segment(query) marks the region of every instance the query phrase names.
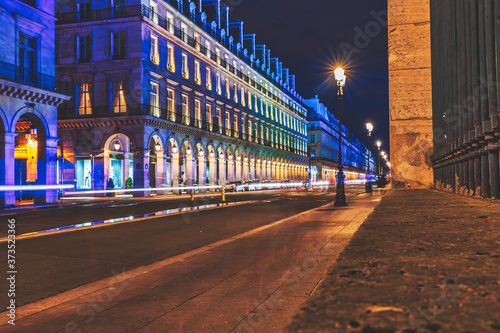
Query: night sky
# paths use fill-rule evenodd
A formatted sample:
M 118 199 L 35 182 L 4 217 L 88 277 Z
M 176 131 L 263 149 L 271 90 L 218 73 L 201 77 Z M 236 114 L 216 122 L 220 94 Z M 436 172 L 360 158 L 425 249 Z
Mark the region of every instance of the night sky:
M 257 44 L 264 44 L 271 49 L 271 57 L 278 57 L 283 63 L 283 68 L 290 68 L 290 74 L 296 74 L 296 91 L 306 99 L 319 95 L 320 100 L 337 117 L 338 101 L 332 79 L 334 64 L 345 63 L 347 79 L 342 109 L 344 123 L 355 136 L 364 142 L 368 143 L 365 122 L 371 120 L 374 124 L 373 141 L 380 138 L 383 142 L 382 150 L 389 151 L 388 79 L 386 10 L 387 6 L 386 0 L 358 0 L 352 1 L 310 0 L 306 1 L 286 0 L 226 0 L 225 4 L 231 8 L 230 21 L 244 21 L 244 34 L 255 33 Z M 372 13 L 373 11 L 380 14 L 378 20 Z

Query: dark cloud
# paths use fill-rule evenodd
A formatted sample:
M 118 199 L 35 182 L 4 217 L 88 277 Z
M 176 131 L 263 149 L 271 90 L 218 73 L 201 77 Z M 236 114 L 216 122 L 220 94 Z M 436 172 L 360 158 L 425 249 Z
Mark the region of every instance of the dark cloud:
M 345 89 L 345 102 L 343 106 L 343 119 L 350 130 L 360 139 L 366 140 L 365 121 L 370 120 L 375 122 L 374 138 L 383 139 L 385 150 L 389 148 L 387 29 L 379 24 L 373 13 L 378 13 L 384 19 L 387 6 L 386 0 L 365 0 L 347 1 L 315 0 L 302 1 L 290 0 L 250 0 L 232 1 L 231 21 L 243 20 L 245 33 L 256 33 L 257 44 L 266 44 L 271 50 L 272 57 L 277 57 L 282 61 L 285 68 L 290 68 L 290 73 L 296 75 L 298 92 L 306 99 L 317 95 L 332 112 L 337 113 L 337 100 L 335 88 L 325 82 L 328 78 L 328 71 L 334 62 L 343 59 L 345 45 L 360 46 L 348 59 L 349 67 L 347 85 Z M 364 33 L 368 29 L 369 35 L 367 39 L 359 40 L 360 30 Z

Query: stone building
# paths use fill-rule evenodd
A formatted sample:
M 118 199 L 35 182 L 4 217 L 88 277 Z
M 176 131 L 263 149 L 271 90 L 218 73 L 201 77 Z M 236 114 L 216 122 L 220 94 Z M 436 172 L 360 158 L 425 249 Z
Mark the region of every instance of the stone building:
M 498 86 L 500 79 L 499 59 L 500 51 L 500 36 L 499 23 L 500 5 L 499 1 L 480 0 L 465 1 L 433 0 L 430 4 L 432 36 L 433 103 L 434 151 L 433 159 L 436 187 L 458 193 L 499 199 L 499 147 L 500 127 L 499 108 L 500 90 Z
M 58 141 L 57 136 L 57 106 L 69 98 L 71 85 L 55 78 L 55 50 L 54 45 L 55 23 L 54 0 L 7 0 L 0 3 L 0 85 L 0 185 L 6 186 L 21 185 L 56 185 L 58 181 L 57 164 Z M 0 191 L 0 206 L 16 204 L 16 199 L 33 199 L 38 203 L 57 201 L 57 190 L 29 192 Z
M 336 182 L 336 176 L 338 169 L 338 152 L 339 122 L 320 101 L 317 95 L 314 98 L 303 101 L 309 107 L 308 120 L 308 149 L 310 160 L 310 168 L 313 181 L 319 180 L 328 181 L 333 184 Z M 345 179 L 350 180 L 366 179 L 367 175 L 376 173 L 376 160 L 371 151 L 350 133 L 346 127 L 342 125 L 342 151 Z
M 430 13 L 429 0 L 388 0 L 389 78 L 390 130 L 391 170 L 392 184 L 394 188 L 430 188 L 433 184 L 433 174 L 431 158 L 433 150 L 431 62 L 430 21 Z
M 109 1 L 61 1 L 58 5 L 56 32 L 56 59 L 58 76 L 73 82 L 75 95 L 59 108 L 59 133 L 64 145 L 62 170 L 65 183 L 74 183 L 78 190 L 100 190 L 108 187 L 123 188 L 132 184 L 137 188 L 151 188 L 186 184 L 213 185 L 235 180 L 295 180 L 307 178 L 307 111 L 301 97 L 295 91 L 295 78 L 270 51 L 266 45 L 257 45 L 255 34 L 244 34 L 242 22 L 230 22 L 229 9 L 216 0 L 185 1 L 181 0 L 113 0 Z M 138 195 L 149 195 L 147 190 Z

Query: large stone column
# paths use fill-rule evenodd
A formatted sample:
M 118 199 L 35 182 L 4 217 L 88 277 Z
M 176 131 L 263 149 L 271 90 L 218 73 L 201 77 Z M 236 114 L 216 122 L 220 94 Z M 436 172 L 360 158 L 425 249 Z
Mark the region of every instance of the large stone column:
M 149 155 L 150 149 L 139 149 L 135 151 L 133 159 L 134 166 L 134 188 L 146 188 L 150 187 L 149 180 Z M 149 191 L 141 191 L 137 192 L 133 192 L 134 197 L 140 197 L 149 196 L 151 192 Z
M 15 133 L 5 133 L 4 142 L 0 143 L 4 146 L 3 149 L 3 156 L 0 156 L 0 181 L 2 185 L 9 186 L 15 186 L 15 160 L 14 156 L 15 146 L 15 137 L 18 135 Z M 0 194 L 0 205 L 15 205 L 15 191 L 2 191 Z
M 254 180 L 256 179 L 255 166 L 255 159 L 251 159 L 250 164 L 250 180 Z
M 228 158 L 227 161 L 227 181 L 229 182 L 234 181 L 234 161 L 232 158 Z
M 218 179 L 219 185 L 223 186 L 226 182 L 226 172 L 225 159 L 219 157 L 218 162 L 219 160 L 219 170 L 218 175 L 219 175 Z
M 214 186 L 218 184 L 216 184 L 216 179 L 215 175 L 216 171 L 216 161 L 215 157 L 211 156 L 208 158 L 209 164 L 209 184 L 210 186 Z M 215 192 L 215 189 L 210 189 L 210 192 Z
M 432 117 L 431 49 L 430 44 L 430 11 L 429 0 L 388 0 L 389 62 L 390 130 L 390 139 L 393 188 L 427 188 L 433 185 L 433 174 L 430 158 L 433 150 Z M 384 12 L 379 12 L 377 22 L 384 24 Z
M 178 187 L 179 185 L 179 153 L 177 152 L 175 153 L 171 153 L 170 171 L 171 187 Z
M 243 181 L 248 181 L 249 179 L 249 174 L 248 176 L 249 171 L 248 158 L 245 157 L 244 161 L 243 162 L 242 171 Z
M 238 156 L 235 162 L 236 164 L 236 170 L 235 181 L 242 181 L 242 163 L 241 158 L 242 157 Z
M 258 162 L 257 160 L 256 165 L 256 179 L 260 181 L 262 181 L 263 180 L 261 172 L 261 162 Z
M 165 163 L 164 152 L 165 151 L 161 150 L 156 152 L 156 184 L 149 184 L 157 188 L 162 188 L 165 182 Z M 157 191 L 158 194 L 164 194 L 164 192 L 162 191 Z
M 191 154 L 186 154 L 185 159 L 185 169 L 187 184 L 187 186 L 193 186 L 194 184 L 194 172 L 195 172 L 193 168 L 194 168 L 193 161 L 193 155 Z
M 198 174 L 199 186 L 206 186 L 206 163 L 205 156 L 198 156 Z M 200 190 L 200 192 L 205 192 L 206 190 L 202 189 L 204 190 Z

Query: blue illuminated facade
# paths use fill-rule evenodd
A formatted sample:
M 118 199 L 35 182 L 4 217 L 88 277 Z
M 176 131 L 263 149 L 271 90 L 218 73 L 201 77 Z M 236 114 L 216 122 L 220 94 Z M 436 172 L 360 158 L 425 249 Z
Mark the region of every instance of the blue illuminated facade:
M 64 144 L 62 172 L 66 183 L 74 183 L 78 189 L 125 188 L 128 179 L 136 188 L 173 186 L 184 184 L 214 185 L 236 180 L 307 180 L 307 107 L 295 89 L 295 78 L 270 51 L 267 46 L 257 44 L 255 34 L 244 34 L 243 22 L 231 22 L 228 8 L 222 5 L 219 0 L 177 1 L 112 0 L 108 1 L 62 1 L 57 5 L 56 46 L 56 66 L 58 76 L 72 82 L 75 92 L 73 98 L 59 108 L 59 134 Z
M 321 180 L 335 183 L 335 178 L 338 168 L 338 151 L 339 129 L 339 122 L 320 101 L 317 95 L 316 97 L 303 102 L 309 107 L 308 121 L 308 141 L 310 162 L 313 178 L 313 180 Z M 344 126 L 342 126 L 342 151 L 344 171 L 347 180 L 365 179 L 368 174 L 374 174 L 376 170 L 376 160 L 371 151 L 362 143 Z

